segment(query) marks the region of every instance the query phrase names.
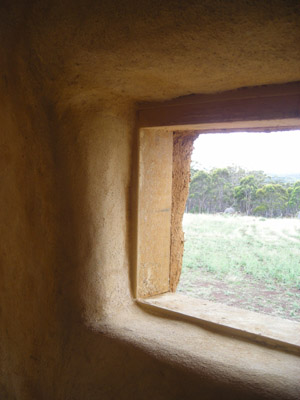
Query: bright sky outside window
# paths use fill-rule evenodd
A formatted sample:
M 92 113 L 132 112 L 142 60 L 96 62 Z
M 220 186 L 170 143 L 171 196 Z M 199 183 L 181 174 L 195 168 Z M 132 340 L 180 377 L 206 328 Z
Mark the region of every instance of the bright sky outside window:
M 300 167 L 299 163 L 300 131 L 263 133 L 259 132 L 237 132 L 226 134 L 200 134 L 194 145 L 189 196 L 183 223 L 185 234 L 185 247 L 182 273 L 178 291 L 188 295 L 258 312 L 300 321 Z

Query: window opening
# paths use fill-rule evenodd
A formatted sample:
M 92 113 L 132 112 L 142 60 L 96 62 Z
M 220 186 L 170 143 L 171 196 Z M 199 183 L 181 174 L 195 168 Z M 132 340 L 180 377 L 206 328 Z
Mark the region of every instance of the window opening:
M 280 132 L 235 132 L 227 134 L 200 134 L 194 143 L 191 166 L 191 179 L 183 222 L 185 237 L 183 263 L 180 281 L 176 291 L 190 296 L 292 320 L 300 321 L 300 168 L 299 163 L 300 131 Z

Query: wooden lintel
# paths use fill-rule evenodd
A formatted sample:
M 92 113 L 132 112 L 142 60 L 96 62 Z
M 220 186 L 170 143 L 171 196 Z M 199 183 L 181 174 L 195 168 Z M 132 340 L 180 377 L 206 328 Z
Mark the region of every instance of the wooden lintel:
M 145 128 L 166 128 L 179 130 L 182 129 L 199 129 L 203 130 L 220 129 L 229 129 L 246 128 L 244 129 L 271 128 L 278 129 L 283 128 L 288 129 L 300 127 L 300 81 L 295 83 L 246 88 L 216 94 L 204 95 L 195 95 L 187 96 L 165 102 L 155 103 L 144 103 L 139 105 L 138 114 L 139 126 Z

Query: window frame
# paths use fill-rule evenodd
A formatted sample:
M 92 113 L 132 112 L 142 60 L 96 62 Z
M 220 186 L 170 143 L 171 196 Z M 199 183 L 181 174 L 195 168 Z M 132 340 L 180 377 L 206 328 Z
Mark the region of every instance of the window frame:
M 263 320 L 259 318 L 259 314 L 243 310 L 243 318 L 237 313 L 234 318 L 225 318 L 232 308 L 224 305 L 219 316 L 213 314 L 213 304 L 205 303 L 205 307 L 211 310 L 203 313 L 203 303 L 190 300 L 176 293 L 170 294 L 170 251 L 168 259 L 165 251 L 170 248 L 170 232 L 172 196 L 172 162 L 173 132 L 205 133 L 242 131 L 268 131 L 300 129 L 300 82 L 286 84 L 247 88 L 217 94 L 201 95 L 192 95 L 161 103 L 144 103 L 139 105 L 138 112 L 137 202 L 136 206 L 136 264 L 134 284 L 134 296 L 138 304 L 145 309 L 164 314 L 208 327 L 213 330 L 279 347 L 299 354 L 300 350 L 299 330 L 300 324 L 290 321 L 284 325 L 281 319 L 268 316 Z M 154 189 L 156 184 L 163 188 L 163 195 Z M 254 319 L 260 326 L 259 330 L 253 328 Z M 163 236 L 158 234 L 158 230 L 164 230 Z M 160 245 L 163 251 L 158 250 Z

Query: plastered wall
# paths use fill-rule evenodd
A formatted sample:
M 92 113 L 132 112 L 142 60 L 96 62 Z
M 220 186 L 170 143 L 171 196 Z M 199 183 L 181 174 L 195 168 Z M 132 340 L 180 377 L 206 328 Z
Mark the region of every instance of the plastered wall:
M 175 132 L 173 138 L 173 161 L 172 184 L 172 208 L 171 227 L 170 270 L 170 290 L 174 292 L 176 289 L 179 282 L 182 265 L 182 260 L 184 249 L 184 233 L 182 229 L 182 220 L 188 195 L 190 176 L 190 166 L 194 140 L 197 138 L 198 134 L 194 132 Z
M 0 219 L 0 397 L 5 400 L 60 399 L 122 399 L 241 398 L 248 391 L 233 384 L 222 382 L 205 370 L 201 376 L 168 360 L 155 352 L 146 351 L 101 330 L 108 316 L 132 305 L 130 280 L 133 255 L 131 205 L 134 196 L 132 177 L 135 136 L 135 102 L 143 100 L 161 100 L 192 93 L 213 92 L 245 86 L 300 80 L 299 15 L 299 1 L 281 1 L 266 2 L 178 1 L 17 1 L 4 1 L 0 4 L 0 106 L 1 196 Z M 267 394 L 251 392 L 249 398 L 268 398 Z

